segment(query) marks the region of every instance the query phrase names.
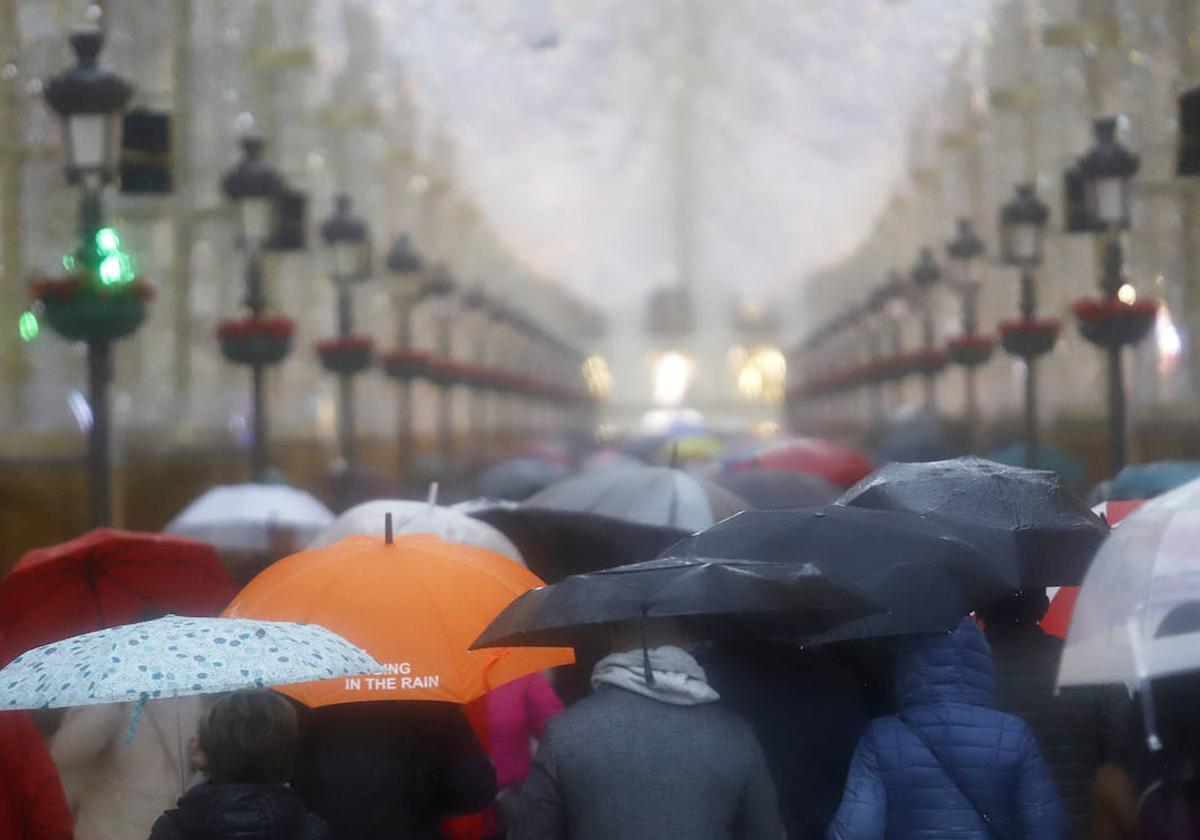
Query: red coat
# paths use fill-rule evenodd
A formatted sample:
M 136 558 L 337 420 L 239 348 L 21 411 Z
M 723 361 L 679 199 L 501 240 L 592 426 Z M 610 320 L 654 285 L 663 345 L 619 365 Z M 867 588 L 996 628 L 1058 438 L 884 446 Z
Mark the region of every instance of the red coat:
M 0 712 L 0 836 L 6 840 L 72 840 L 73 832 L 71 817 L 56 770 L 45 744 L 31 717 L 26 712 Z

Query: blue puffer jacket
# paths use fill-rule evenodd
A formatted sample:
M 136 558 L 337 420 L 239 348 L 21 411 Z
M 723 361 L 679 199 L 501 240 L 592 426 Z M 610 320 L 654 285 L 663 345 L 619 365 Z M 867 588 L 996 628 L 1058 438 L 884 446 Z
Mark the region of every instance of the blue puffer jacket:
M 1064 813 L 1034 737 L 1021 719 L 994 710 L 993 668 L 987 642 L 973 621 L 965 620 L 949 633 L 909 638 L 902 643 L 894 666 L 899 713 L 933 744 L 977 803 L 991 818 L 995 831 L 991 831 L 922 741 L 897 715 L 874 720 L 859 742 L 849 772 L 845 795 L 827 835 L 834 840 L 873 838 L 892 840 L 997 840 L 1060 840 L 1069 834 Z

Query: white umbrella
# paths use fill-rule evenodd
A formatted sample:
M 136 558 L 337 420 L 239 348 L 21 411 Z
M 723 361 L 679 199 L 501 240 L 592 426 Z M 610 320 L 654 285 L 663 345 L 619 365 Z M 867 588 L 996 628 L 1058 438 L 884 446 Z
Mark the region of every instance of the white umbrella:
M 1059 671 L 1059 684 L 1141 683 L 1150 678 L 1200 669 L 1200 627 L 1180 623 L 1181 610 L 1195 610 L 1200 603 L 1200 479 L 1149 502 L 1123 520 L 1101 547 L 1084 578 L 1073 612 Z
M 307 548 L 311 549 L 328 546 L 348 536 L 362 534 L 384 537 L 386 513 L 392 514 L 393 531 L 397 534 L 429 533 L 448 541 L 475 546 L 494 551 L 524 565 L 524 560 L 515 545 L 496 528 L 459 510 L 440 506 L 434 503 L 406 500 L 375 500 L 358 505 L 346 511 L 316 537 Z
M 291 535 L 297 547 L 305 545 L 334 519 L 334 513 L 309 493 L 286 485 L 248 484 L 218 486 L 206 492 L 190 504 L 166 526 L 166 532 L 210 543 L 222 552 L 253 552 L 270 550 L 273 544 L 272 537 L 275 533 L 285 532 Z
M 384 667 L 364 651 L 319 625 L 226 618 L 196 618 L 171 615 L 151 621 L 114 627 L 69 638 L 27 651 L 0 671 L 0 709 L 44 709 L 178 697 L 381 673 Z

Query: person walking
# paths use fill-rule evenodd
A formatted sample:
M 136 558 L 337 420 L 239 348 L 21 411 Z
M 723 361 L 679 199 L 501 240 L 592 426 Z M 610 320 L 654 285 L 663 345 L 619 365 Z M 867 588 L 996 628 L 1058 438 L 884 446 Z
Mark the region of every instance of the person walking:
M 297 714 L 287 699 L 266 690 L 244 690 L 220 697 L 201 721 L 197 737 L 200 761 L 207 779 L 183 794 L 175 808 L 165 812 L 154 824 L 148 840 L 333 840 L 327 825 L 307 811 L 287 783 L 292 773 L 298 737 Z
M 126 737 L 135 703 L 90 705 L 68 709 L 50 742 L 50 749 L 75 819 L 75 840 L 127 840 L 146 837 L 157 818 L 174 804 L 193 779 L 184 744 L 197 729 L 206 705 L 203 697 L 150 700 L 145 705 L 131 741 Z
M 30 715 L 25 711 L 0 712 L 0 836 L 6 840 L 73 840 L 72 819 L 54 766 L 42 737 Z
M 593 673 L 594 693 L 562 712 L 548 724 L 526 781 L 509 810 L 510 840 L 628 840 L 633 837 L 669 840 L 780 840 L 784 835 L 776 793 L 763 753 L 749 724 L 723 708 L 696 660 L 682 649 L 683 639 L 673 627 L 647 622 L 643 633 L 622 629 L 613 632 L 613 653 L 598 661 Z
M 484 699 L 487 722 L 487 752 L 496 772 L 499 801 L 512 795 L 528 776 L 532 758 L 532 742 L 542 738 L 547 723 L 563 709 L 563 705 L 544 673 L 535 672 L 494 689 Z M 504 827 L 498 818 L 497 809 L 492 808 L 484 815 L 483 834 L 486 839 L 504 837 Z
M 293 785 L 307 807 L 328 823 L 336 840 L 439 840 L 442 836 L 440 821 L 445 817 L 476 813 L 491 805 L 496 793 L 495 772 L 461 708 L 453 704 L 411 701 L 383 701 L 328 706 L 311 710 L 305 722 Z
M 1065 688 L 1058 692 L 1056 682 L 1064 642 L 1045 633 L 1038 624 L 1050 606 L 1044 589 L 1022 590 L 980 611 L 995 667 L 998 709 L 1023 719 L 1034 733 L 1069 820 L 1074 838 L 1091 837 L 1094 787 L 1100 766 L 1117 759 L 1126 742 L 1130 700 L 1124 685 Z
M 829 840 L 865 840 L 869 838 L 937 840 L 1061 840 L 1069 835 L 1066 818 L 1034 736 L 1021 719 L 995 710 L 994 671 L 988 645 L 975 622 L 967 617 L 949 632 L 911 636 L 900 641 L 893 671 L 898 712 L 872 722 L 855 749 L 843 799 L 828 832 Z

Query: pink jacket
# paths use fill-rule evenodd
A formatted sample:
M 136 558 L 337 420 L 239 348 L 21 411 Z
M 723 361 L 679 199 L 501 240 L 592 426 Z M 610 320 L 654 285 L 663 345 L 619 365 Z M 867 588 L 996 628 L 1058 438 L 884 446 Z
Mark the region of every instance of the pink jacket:
M 529 772 L 531 760 L 531 739 L 540 738 L 547 722 L 564 707 L 544 674 L 536 672 L 500 687 L 487 694 L 488 734 L 487 750 L 497 773 L 497 787 L 502 789 L 523 781 Z

